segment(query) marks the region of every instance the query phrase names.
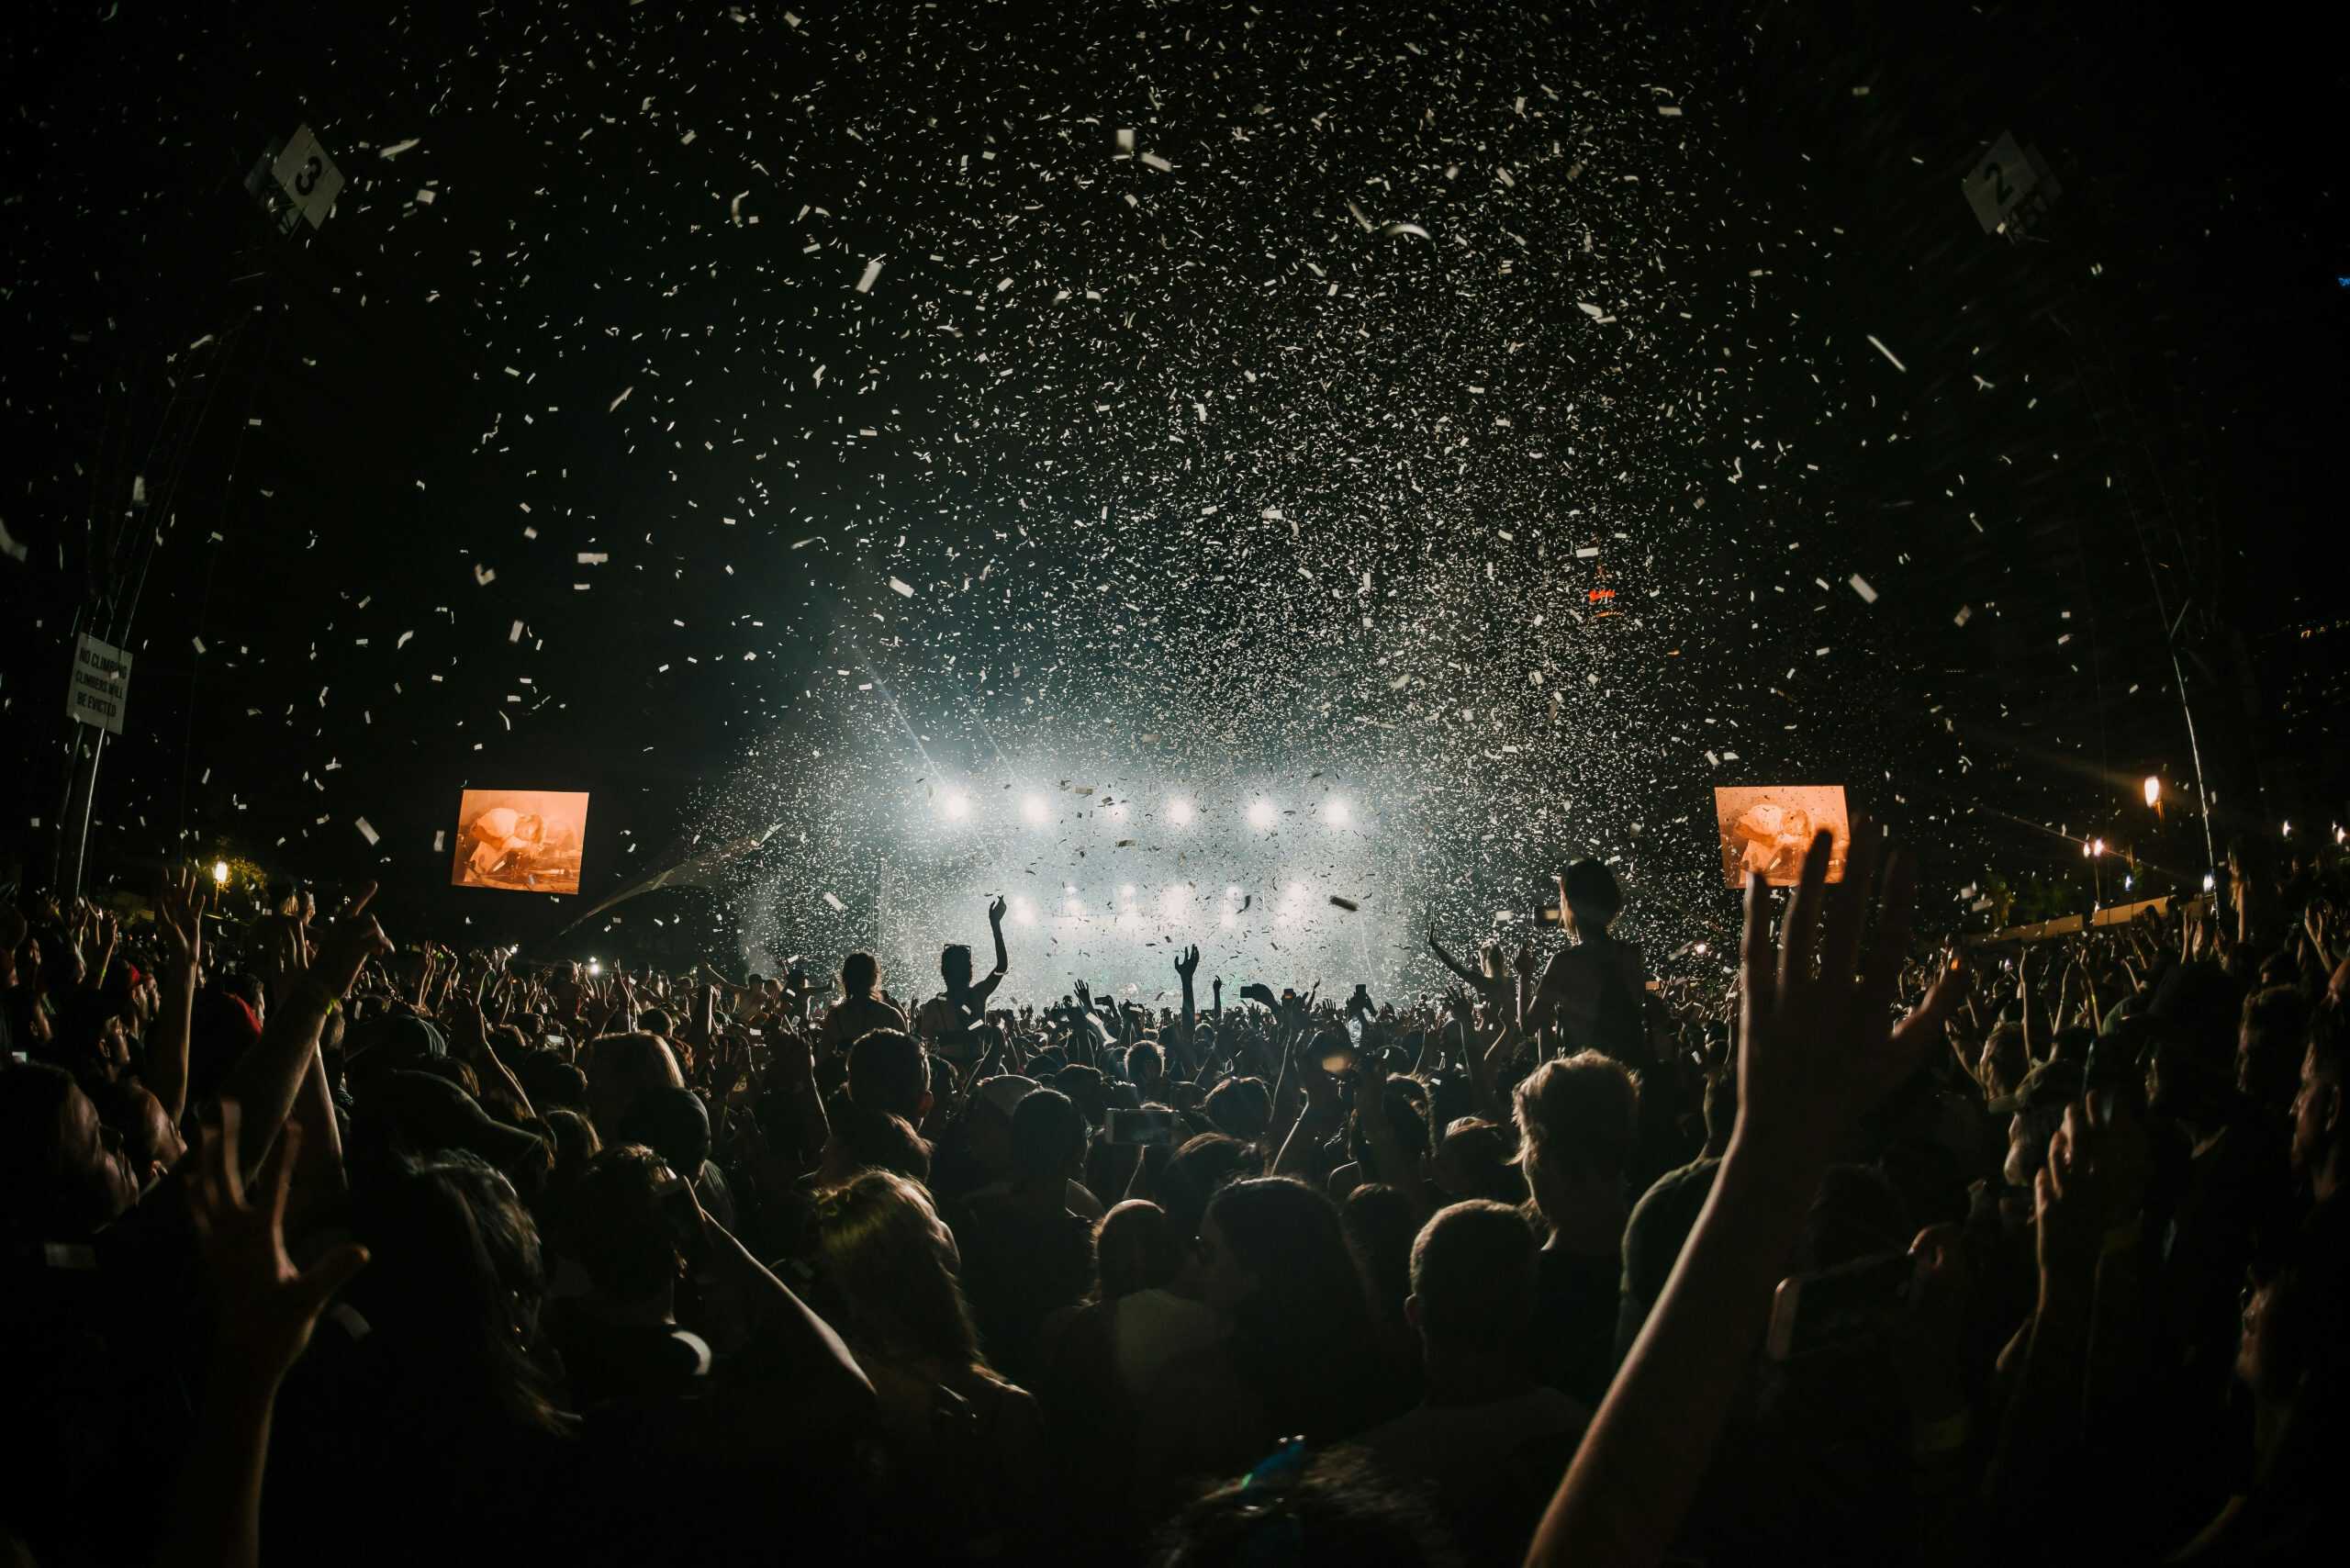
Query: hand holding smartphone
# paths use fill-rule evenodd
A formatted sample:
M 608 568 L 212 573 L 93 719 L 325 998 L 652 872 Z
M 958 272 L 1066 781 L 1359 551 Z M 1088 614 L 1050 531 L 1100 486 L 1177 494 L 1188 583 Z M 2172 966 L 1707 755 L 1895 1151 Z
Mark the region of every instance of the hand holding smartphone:
M 1170 1111 L 1154 1108 L 1131 1109 L 1113 1107 L 1108 1111 L 1107 1127 L 1110 1143 L 1115 1146 L 1169 1145 L 1174 1141 L 1175 1125 L 1174 1114 Z

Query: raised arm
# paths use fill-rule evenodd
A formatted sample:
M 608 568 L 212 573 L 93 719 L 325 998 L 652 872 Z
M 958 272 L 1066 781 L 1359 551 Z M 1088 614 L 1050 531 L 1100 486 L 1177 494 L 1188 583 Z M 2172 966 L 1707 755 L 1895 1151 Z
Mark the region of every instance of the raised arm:
M 148 1085 L 172 1124 L 177 1126 L 185 1110 L 194 997 L 202 959 L 202 920 L 206 902 L 192 870 L 180 877 L 166 877 L 157 898 L 157 931 L 164 954 L 159 1013 L 149 1055 Z
M 223 1090 L 224 1097 L 234 1097 L 242 1107 L 241 1156 L 247 1167 L 256 1166 L 276 1138 L 316 1055 L 325 1017 L 349 991 L 360 969 L 370 957 L 391 950 L 391 944 L 365 908 L 376 890 L 372 882 L 362 891 L 348 913 L 326 932 L 315 964 L 297 973 L 270 1010 L 260 1041 L 241 1058 Z
M 1863 951 L 1864 919 L 1880 850 L 1865 822 L 1854 823 L 1846 879 L 1829 885 L 1830 834 L 1815 836 L 1785 924 L 1774 971 L 1763 885 L 1750 874 L 1746 893 L 1739 1117 L 1714 1188 L 1651 1316 L 1627 1357 L 1540 1524 L 1526 1561 L 1535 1565 L 1607 1563 L 1612 1568 L 1652 1568 L 1676 1538 L 1769 1316 L 1772 1295 L 1822 1176 L 1842 1136 L 1862 1114 L 1921 1065 L 1956 994 L 1954 971 L 1945 970 L 1925 1001 L 1897 1025 L 1887 1025 L 1908 935 L 1912 878 L 1903 857 L 1892 857 L 1875 940 Z

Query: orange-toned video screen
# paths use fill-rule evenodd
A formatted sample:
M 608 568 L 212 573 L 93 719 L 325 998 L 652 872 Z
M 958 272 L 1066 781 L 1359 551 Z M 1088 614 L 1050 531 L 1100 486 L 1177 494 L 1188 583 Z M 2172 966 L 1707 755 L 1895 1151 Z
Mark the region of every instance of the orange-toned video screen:
M 1828 879 L 1841 881 L 1850 845 L 1850 824 L 1843 786 L 1721 787 L 1715 790 L 1722 868 L 1727 887 L 1743 888 L 1749 872 L 1758 872 L 1772 885 L 1793 886 L 1799 880 L 1804 859 L 1815 834 L 1825 829 L 1833 834 Z
M 578 894 L 589 796 L 587 792 L 468 789 L 462 793 L 452 875 L 453 885 L 558 895 Z

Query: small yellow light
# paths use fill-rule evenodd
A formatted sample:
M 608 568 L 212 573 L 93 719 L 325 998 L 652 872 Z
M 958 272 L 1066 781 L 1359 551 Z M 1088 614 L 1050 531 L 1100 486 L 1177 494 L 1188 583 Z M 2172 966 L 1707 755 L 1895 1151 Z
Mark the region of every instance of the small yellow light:
M 225 860 L 216 860 L 212 869 L 212 877 L 217 886 L 224 886 L 229 878 L 229 869 Z
M 2150 808 L 2158 803 L 2161 796 L 2161 782 L 2157 776 L 2148 776 L 2143 781 L 2143 790 L 2145 801 Z

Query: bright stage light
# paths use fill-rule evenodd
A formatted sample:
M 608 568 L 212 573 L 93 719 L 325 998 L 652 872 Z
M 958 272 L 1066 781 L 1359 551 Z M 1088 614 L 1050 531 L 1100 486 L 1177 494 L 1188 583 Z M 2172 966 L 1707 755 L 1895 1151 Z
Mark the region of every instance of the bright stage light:
M 1259 829 L 1269 829 L 1273 826 L 1277 817 L 1276 807 L 1269 801 L 1260 799 L 1253 803 L 1248 810 L 1248 817 L 1251 825 Z
M 1343 828 L 1350 824 L 1350 808 L 1345 800 L 1333 800 L 1326 806 L 1325 816 L 1331 825 Z
M 1193 808 L 1188 801 L 1178 798 L 1170 801 L 1169 808 L 1169 816 L 1173 824 L 1179 826 L 1190 825 L 1193 816 Z
M 1022 926 L 1034 925 L 1035 918 L 1032 902 L 1025 897 L 1015 897 L 1012 902 L 1012 915 L 1015 924 Z
M 1135 884 L 1129 883 L 1121 885 L 1119 894 L 1122 900 L 1130 902 L 1136 896 L 1136 888 Z
M 961 821 L 968 818 L 971 810 L 969 797 L 962 790 L 957 790 L 949 791 L 944 796 L 943 806 L 945 815 L 950 820 Z
M 1048 818 L 1048 805 L 1041 795 L 1031 794 L 1024 798 L 1022 808 L 1024 819 L 1031 824 L 1043 824 Z
M 217 886 L 225 887 L 229 876 L 229 869 L 224 860 L 216 860 L 212 871 L 212 877 Z

